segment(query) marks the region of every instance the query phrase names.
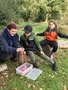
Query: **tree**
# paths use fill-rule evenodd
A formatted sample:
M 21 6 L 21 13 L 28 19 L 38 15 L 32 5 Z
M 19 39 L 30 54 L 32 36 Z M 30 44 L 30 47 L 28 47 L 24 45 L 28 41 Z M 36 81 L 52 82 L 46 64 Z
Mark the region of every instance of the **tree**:
M 29 0 L 20 0 L 19 4 L 20 4 L 18 8 L 17 9 L 18 12 L 20 16 L 21 17 L 26 21 L 30 18 L 30 14 L 29 7 Z
M 5 24 L 9 21 L 15 20 L 16 18 L 16 4 L 14 0 L 0 0 L 0 24 Z
M 19 7 L 19 12 L 21 16 L 23 19 L 28 19 L 26 20 L 31 19 L 33 21 L 42 21 L 46 20 L 46 18 L 50 19 L 54 18 L 52 19 L 60 19 L 62 13 L 65 12 L 66 8 L 67 8 L 66 1 L 67 0 L 21 0 L 20 3 L 21 1 L 21 5 Z
M 64 13 L 65 12 L 68 6 L 67 3 L 68 1 L 66 0 L 5 0 L 7 1 L 3 0 L 0 0 L 0 23 L 3 23 L 1 24 L 8 22 L 9 21 L 13 21 L 17 20 L 18 21 L 19 17 L 21 19 L 25 19 L 23 20 L 28 21 L 29 19 L 33 21 L 37 21 L 38 22 L 43 21 L 47 19 L 60 19 L 60 18 L 63 12 Z
M 66 0 L 48 0 L 48 7 L 50 7 L 50 11 L 48 13 L 48 17 L 49 19 L 53 18 L 56 19 L 60 19 L 62 13 L 65 12 L 66 8 L 67 8 L 66 4 Z

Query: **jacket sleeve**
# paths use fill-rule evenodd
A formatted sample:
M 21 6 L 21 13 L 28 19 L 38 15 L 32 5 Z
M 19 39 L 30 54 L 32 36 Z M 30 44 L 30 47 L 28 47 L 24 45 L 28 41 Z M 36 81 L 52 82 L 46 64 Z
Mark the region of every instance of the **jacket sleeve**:
M 6 38 L 0 37 L 0 50 L 1 52 L 10 53 L 11 54 L 16 53 L 16 48 L 13 47 L 8 45 L 7 41 L 4 39 Z
M 59 37 L 68 39 L 68 35 L 66 35 L 60 32 L 57 33 Z
M 36 47 L 37 47 L 39 51 L 43 51 L 43 50 L 35 34 L 34 40 L 36 45 Z
M 37 36 L 44 36 L 45 31 L 41 33 L 37 33 Z

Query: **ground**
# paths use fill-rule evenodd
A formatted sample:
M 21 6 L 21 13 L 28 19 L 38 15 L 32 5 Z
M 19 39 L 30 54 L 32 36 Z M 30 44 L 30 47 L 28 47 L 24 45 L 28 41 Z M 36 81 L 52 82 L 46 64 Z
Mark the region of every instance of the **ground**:
M 6 63 L 8 67 L 8 68 L 7 70 L 0 73 L 0 90 L 67 90 L 68 88 L 68 49 L 58 49 L 58 50 L 55 56 L 55 59 L 57 63 L 58 69 L 58 71 L 54 72 L 51 67 L 51 64 L 43 60 L 40 56 L 36 56 L 37 58 L 38 65 L 41 70 L 42 70 L 42 74 L 37 78 L 38 79 L 34 81 L 29 79 L 24 76 L 23 77 L 19 75 L 16 74 L 16 70 L 15 70 L 17 66 L 17 65 L 16 61 L 15 63 L 10 61 L 10 60 L 6 62 Z M 41 33 L 42 29 L 44 29 L 45 24 L 41 25 L 42 24 L 35 26 L 34 29 L 36 33 L 40 31 Z M 21 33 L 21 31 L 17 32 L 20 33 Z M 36 31 L 37 28 L 37 32 Z M 40 37 L 39 38 L 40 40 Z
M 67 58 L 68 60 L 68 54 L 67 56 L 68 50 L 68 49 L 59 49 L 56 54 L 55 58 L 57 61 L 58 69 L 59 70 L 55 72 L 53 71 L 52 70 L 51 65 L 45 61 L 41 58 L 37 56 L 38 60 L 38 64 L 40 69 L 43 71 L 41 75 L 38 77 L 36 81 L 33 81 L 25 77 L 21 77 L 21 76 L 16 74 L 16 72 L 15 68 L 17 67 L 17 63 L 14 63 L 10 61 L 6 62 L 8 66 L 8 70 L 4 71 L 5 72 L 0 73 L 0 90 L 64 90 L 64 87 L 68 88 L 68 62 Z M 65 90 L 67 90 L 66 88 Z

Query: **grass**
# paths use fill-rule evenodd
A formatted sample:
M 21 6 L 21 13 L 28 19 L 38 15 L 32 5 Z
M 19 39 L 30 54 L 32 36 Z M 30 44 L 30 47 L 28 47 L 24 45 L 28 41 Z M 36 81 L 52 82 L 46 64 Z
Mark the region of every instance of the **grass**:
M 11 61 L 6 62 L 8 66 L 9 70 L 8 68 L 8 78 L 5 78 L 5 76 L 2 78 L 6 80 L 6 82 L 4 86 L 0 90 L 63 90 L 63 89 L 66 84 L 67 89 L 68 87 L 68 54 L 67 56 L 68 52 L 68 48 L 66 51 L 66 49 L 62 50 L 60 48 L 57 52 L 55 59 L 57 60 L 58 67 L 58 71 L 57 72 L 53 72 L 50 66 L 50 64 L 49 64 L 41 58 L 37 56 L 38 60 L 39 58 L 38 62 L 39 68 L 43 71 L 41 75 L 38 77 L 36 81 L 33 81 L 25 77 L 21 77 L 20 75 L 16 75 L 15 70 L 16 66 L 17 67 L 16 63 L 9 62 Z
M 67 90 L 63 88 L 66 88 L 64 87 L 68 88 L 68 49 L 58 49 L 57 54 L 56 52 L 55 58 L 57 62 L 58 67 L 58 71 L 56 72 L 52 71 L 51 65 L 42 59 L 41 57 L 37 56 L 36 56 L 39 67 L 42 71 L 42 74 L 36 79 L 38 80 L 33 81 L 25 77 L 26 76 L 21 77 L 21 76 L 16 74 L 15 68 L 17 67 L 17 63 L 14 63 L 10 61 L 10 60 L 6 62 L 8 66 L 8 70 L 4 71 L 5 72 L 0 73 L 0 90 Z M 39 23 L 41 24 L 37 24 L 37 26 L 33 26 L 34 30 L 35 33 L 40 32 L 42 32 L 46 25 L 45 23 Z M 21 35 L 21 31 L 17 32 Z M 39 36 L 38 38 L 40 39 Z
M 29 25 L 31 25 L 33 28 L 33 32 L 38 33 L 40 30 L 40 32 L 44 31 L 47 25 L 47 23 L 46 22 L 36 23 L 31 22 L 33 23 L 30 22 L 26 22 L 24 23 L 25 24 L 21 23 L 18 25 L 17 25 L 19 28 L 18 32 L 21 36 L 23 29 L 24 31 L 24 26 Z

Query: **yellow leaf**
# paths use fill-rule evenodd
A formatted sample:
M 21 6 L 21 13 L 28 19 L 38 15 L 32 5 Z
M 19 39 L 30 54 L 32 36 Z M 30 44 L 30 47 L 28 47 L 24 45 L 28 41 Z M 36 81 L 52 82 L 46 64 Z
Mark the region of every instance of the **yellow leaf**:
M 43 90 L 41 87 L 39 90 Z
M 62 90 L 67 90 L 67 88 L 65 84 L 63 87 L 64 89 Z

